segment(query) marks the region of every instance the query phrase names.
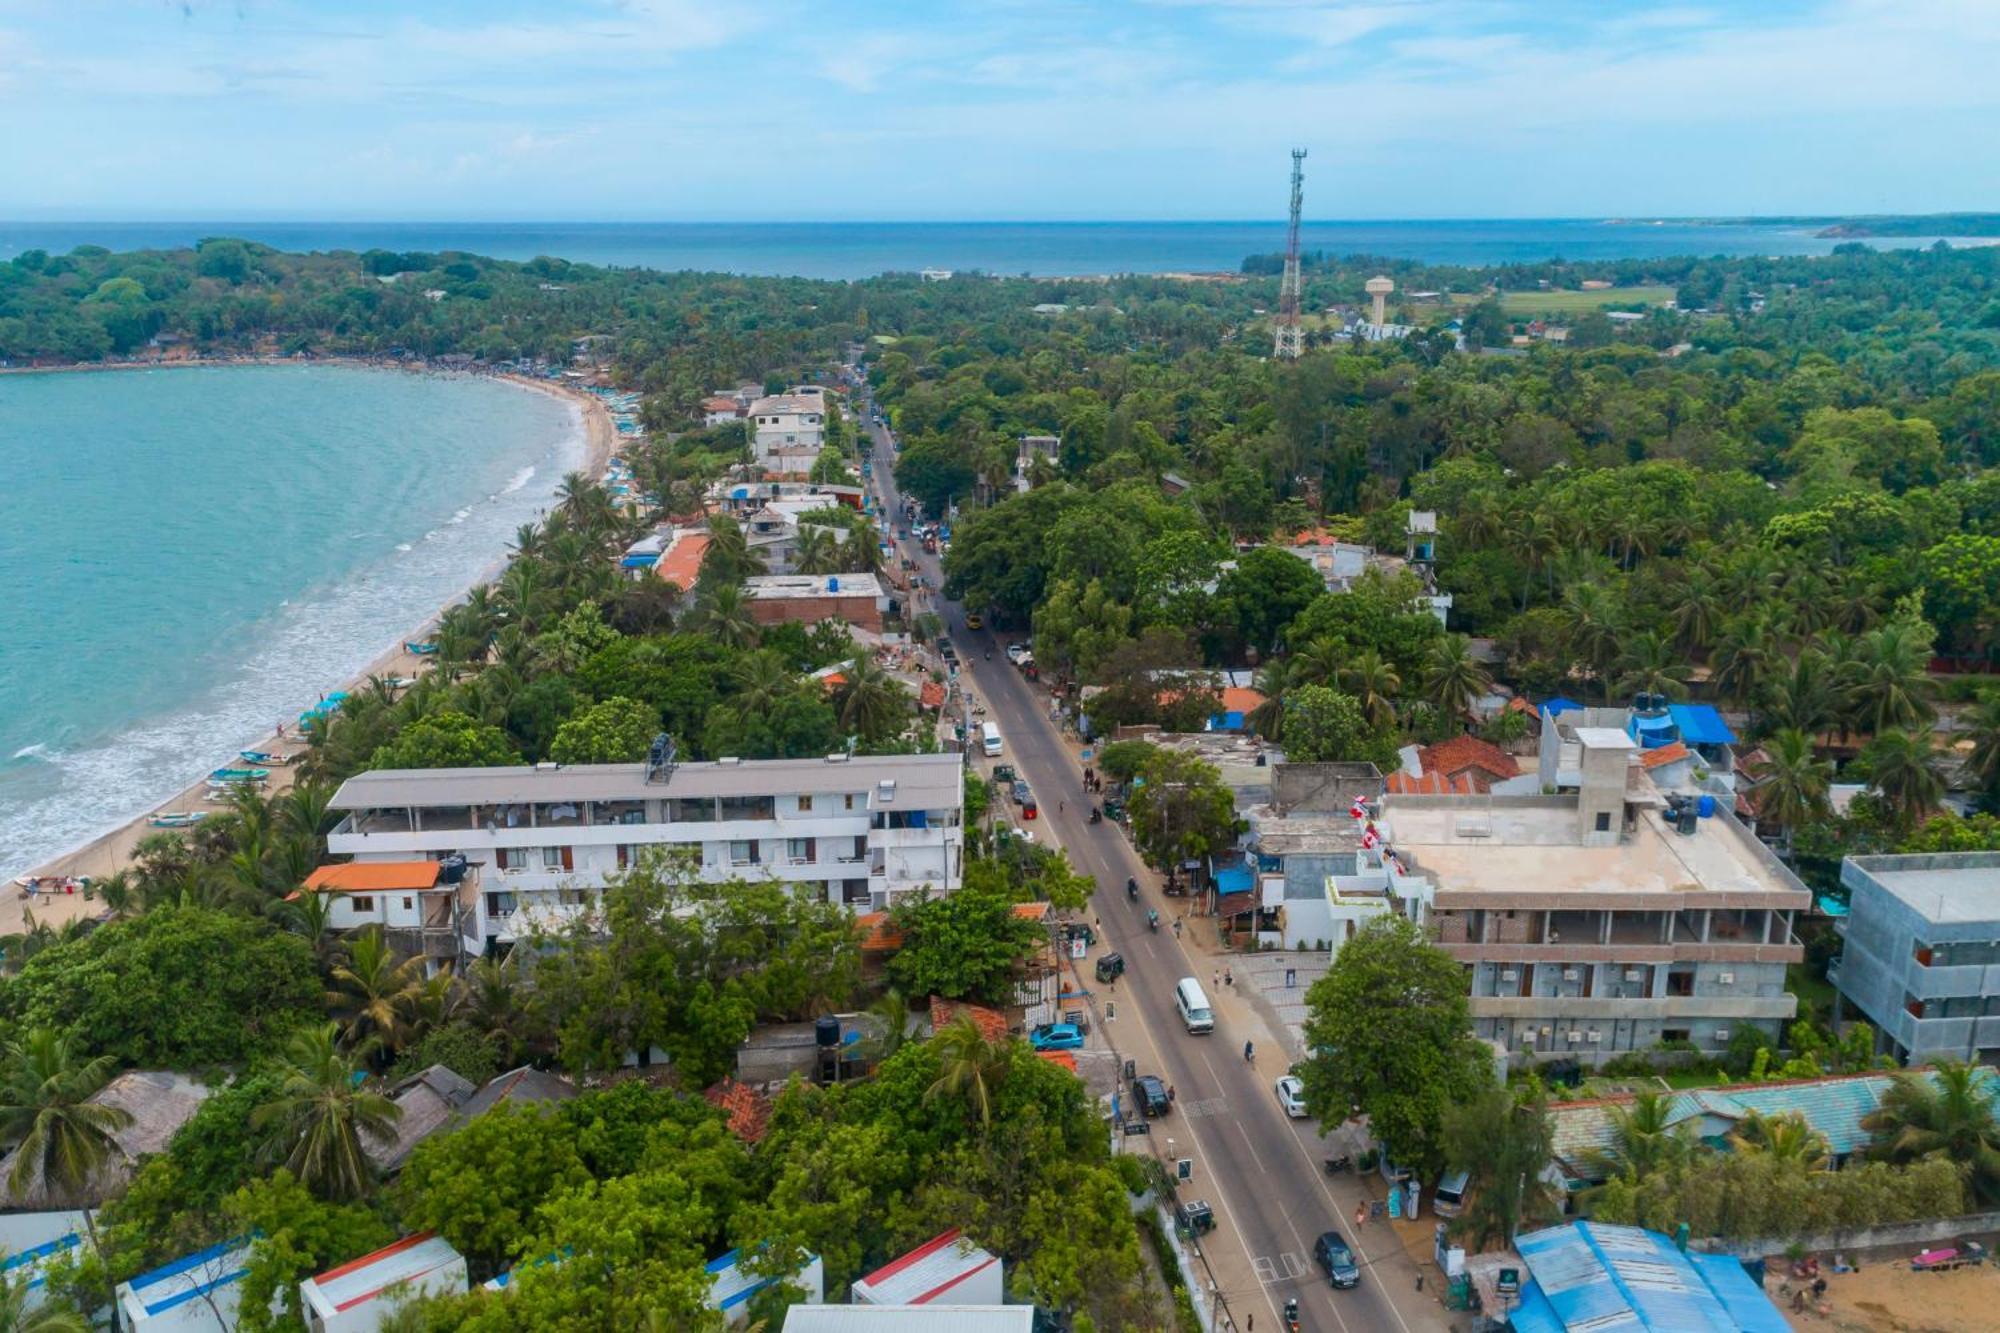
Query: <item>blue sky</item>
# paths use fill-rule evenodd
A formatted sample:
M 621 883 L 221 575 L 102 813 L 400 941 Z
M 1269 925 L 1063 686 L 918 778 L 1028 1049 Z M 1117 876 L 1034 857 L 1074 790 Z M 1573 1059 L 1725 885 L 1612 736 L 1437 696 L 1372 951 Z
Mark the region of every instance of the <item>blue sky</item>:
M 927 0 L 533 0 L 345 0 L 0 0 L 0 217 L 674 220 L 1244 218 L 1281 210 L 1289 146 L 1309 147 L 1307 213 L 1316 218 L 1534 217 L 2000 209 L 2000 0 Z

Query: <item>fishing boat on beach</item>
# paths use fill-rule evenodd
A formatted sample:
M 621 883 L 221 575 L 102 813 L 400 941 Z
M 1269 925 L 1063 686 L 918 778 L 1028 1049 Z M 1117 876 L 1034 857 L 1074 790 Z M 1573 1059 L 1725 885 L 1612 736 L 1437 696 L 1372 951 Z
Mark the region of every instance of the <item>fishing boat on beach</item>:
M 151 817 L 148 821 L 150 827 L 165 829 L 178 829 L 191 827 L 207 818 L 209 811 L 183 811 L 181 812 L 162 812 Z
M 407 689 L 417 684 L 417 678 L 413 676 L 390 676 L 384 681 L 385 687 L 393 691 L 399 691 Z
M 226 767 L 212 771 L 207 780 L 210 787 L 227 787 L 246 784 L 262 784 L 270 778 L 270 771 L 266 768 L 248 768 Z
M 435 641 L 405 641 L 404 646 L 405 651 L 417 656 L 434 655 L 438 649 Z
M 290 763 L 294 756 L 290 754 L 246 749 L 239 751 L 240 758 L 252 765 L 284 766 Z

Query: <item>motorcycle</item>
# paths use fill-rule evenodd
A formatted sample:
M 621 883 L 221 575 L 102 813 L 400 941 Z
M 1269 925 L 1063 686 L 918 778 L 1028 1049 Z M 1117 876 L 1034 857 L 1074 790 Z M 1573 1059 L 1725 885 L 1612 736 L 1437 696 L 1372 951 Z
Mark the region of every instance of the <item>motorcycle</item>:
M 1088 822 L 1093 825 L 1100 824 L 1103 818 L 1101 808 L 1093 806 L 1090 813 Z
M 1287 1299 L 1283 1311 L 1283 1317 L 1287 1333 L 1299 1333 L 1300 1328 L 1298 1299 L 1294 1297 Z
M 1156 909 L 1149 909 L 1148 916 L 1148 925 L 1150 931 L 1157 933 L 1159 924 L 1158 913 Z
M 1244 1049 L 1244 1058 L 1247 1063 L 1254 1065 L 1254 1043 L 1250 1042 L 1246 1042 Z
M 1128 877 L 1127 885 L 1128 899 L 1136 901 L 1138 894 L 1138 889 L 1136 878 Z
M 1324 1159 L 1325 1170 L 1328 1175 L 1339 1175 L 1352 1170 L 1352 1160 L 1350 1156 L 1342 1155 Z

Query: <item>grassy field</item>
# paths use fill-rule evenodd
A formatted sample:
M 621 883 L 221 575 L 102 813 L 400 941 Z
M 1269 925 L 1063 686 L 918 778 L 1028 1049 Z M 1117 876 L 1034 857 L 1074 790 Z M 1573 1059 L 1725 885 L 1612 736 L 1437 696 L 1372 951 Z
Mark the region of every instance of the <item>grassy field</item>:
M 1608 307 L 1623 307 L 1635 305 L 1660 305 L 1674 298 L 1675 289 L 1664 285 L 1637 286 L 1584 291 L 1530 291 L 1508 292 L 1501 296 L 1502 307 L 1510 315 L 1574 315 Z

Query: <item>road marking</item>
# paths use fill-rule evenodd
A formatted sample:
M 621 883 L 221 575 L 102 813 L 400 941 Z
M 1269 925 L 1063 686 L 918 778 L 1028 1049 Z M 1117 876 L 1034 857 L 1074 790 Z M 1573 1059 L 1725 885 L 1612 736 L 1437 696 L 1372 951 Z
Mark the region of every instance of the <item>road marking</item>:
M 1290 1284 L 1306 1275 L 1307 1267 L 1302 1257 L 1294 1252 L 1287 1252 L 1274 1256 L 1253 1256 L 1252 1265 L 1264 1285 Z

